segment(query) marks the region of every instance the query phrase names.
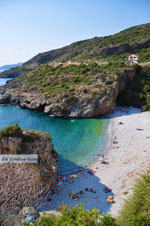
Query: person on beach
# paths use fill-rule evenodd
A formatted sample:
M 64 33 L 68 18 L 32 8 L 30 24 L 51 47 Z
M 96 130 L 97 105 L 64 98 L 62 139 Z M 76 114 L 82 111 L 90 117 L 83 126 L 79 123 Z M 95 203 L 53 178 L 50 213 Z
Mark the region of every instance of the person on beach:
M 103 153 L 99 159 L 101 164 L 106 164 L 106 162 L 104 158 L 104 154 Z
M 104 160 L 104 155 L 103 153 L 99 159 L 100 160 Z
M 104 159 L 104 155 L 103 153 L 99 159 L 101 161 L 106 160 Z
M 123 122 L 119 120 L 118 119 L 118 124 L 121 125 L 123 124 Z

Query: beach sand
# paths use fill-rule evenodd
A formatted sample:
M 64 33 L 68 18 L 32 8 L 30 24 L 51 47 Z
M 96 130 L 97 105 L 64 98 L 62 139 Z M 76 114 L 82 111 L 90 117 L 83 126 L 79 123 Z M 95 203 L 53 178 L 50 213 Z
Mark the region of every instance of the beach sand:
M 125 200 L 132 194 L 132 189 L 135 182 L 139 175 L 144 173 L 150 166 L 150 112 L 143 112 L 139 109 L 133 108 L 116 108 L 113 114 L 109 114 L 110 121 L 108 130 L 109 138 L 109 144 L 105 153 L 105 157 L 107 164 L 102 164 L 98 161 L 88 167 L 96 172 L 92 175 L 88 174 L 89 169 L 82 172 L 83 174 L 74 179 L 72 183 L 63 182 L 61 186 L 55 195 L 50 195 L 52 202 L 44 202 L 44 203 L 39 211 L 44 211 L 57 210 L 59 205 L 75 206 L 79 204 L 79 203 L 83 203 L 85 209 L 89 209 L 96 208 L 105 213 L 106 214 L 110 213 L 113 216 L 117 216 L 123 205 Z M 78 192 L 81 190 L 83 191 L 83 195 L 77 200 L 73 200 L 68 194 L 71 192 Z M 108 196 L 113 196 L 115 203 L 111 204 L 106 202 Z M 106 186 L 112 189 L 112 192 L 106 193 L 103 191 Z M 85 188 L 93 188 L 96 192 L 96 193 L 85 191 Z M 116 144 L 112 144 L 115 135 L 116 137 Z M 119 124 L 119 120 L 123 123 L 124 124 Z M 99 169 L 94 169 L 95 165 Z M 137 130 L 138 127 L 141 130 Z M 69 181 L 72 179 L 70 177 Z

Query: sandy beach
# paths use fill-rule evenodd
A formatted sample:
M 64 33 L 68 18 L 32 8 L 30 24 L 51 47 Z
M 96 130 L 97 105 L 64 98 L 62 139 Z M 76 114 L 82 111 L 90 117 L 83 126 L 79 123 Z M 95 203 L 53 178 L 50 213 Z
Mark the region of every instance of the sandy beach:
M 85 209 L 97 208 L 98 209 L 106 214 L 110 213 L 114 216 L 117 216 L 124 202 L 132 193 L 132 189 L 137 177 L 146 171 L 150 166 L 150 112 L 143 112 L 139 109 L 133 108 L 116 108 L 113 114 L 109 114 L 110 121 L 108 131 L 109 139 L 109 143 L 104 153 L 107 164 L 101 164 L 100 160 L 93 164 L 74 179 L 70 178 L 60 186 L 55 195 L 50 194 L 49 196 L 52 200 L 49 202 L 45 202 L 40 211 L 44 211 L 57 210 L 59 205 L 75 206 L 82 202 Z M 69 197 L 69 193 L 74 192 L 76 193 L 83 190 L 83 193 L 79 199 L 75 200 Z M 113 196 L 115 203 L 111 204 L 106 202 L 108 196 Z M 104 190 L 105 186 L 113 190 L 105 194 Z M 94 174 L 92 175 L 88 173 L 89 168 L 94 170 Z M 90 191 L 90 187 L 94 189 Z M 115 144 L 112 143 L 115 139 Z M 89 191 L 84 190 L 87 188 Z M 92 191 L 96 191 L 96 193 Z

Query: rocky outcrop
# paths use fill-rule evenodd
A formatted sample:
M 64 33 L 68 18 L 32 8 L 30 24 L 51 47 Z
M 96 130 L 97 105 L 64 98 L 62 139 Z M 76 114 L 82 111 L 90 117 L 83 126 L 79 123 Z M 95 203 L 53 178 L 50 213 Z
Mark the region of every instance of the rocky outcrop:
M 146 41 L 134 44 L 134 45 L 125 44 L 121 44 L 117 46 L 115 46 L 104 48 L 101 50 L 101 54 L 109 55 L 114 54 L 121 54 L 126 52 L 127 53 L 134 53 L 138 50 L 145 48 L 149 48 L 150 46 L 150 40 L 146 40 Z
M 117 81 L 112 84 L 111 90 L 104 93 L 97 93 L 92 96 L 84 95 L 84 94 L 71 98 L 67 95 L 63 95 L 58 98 L 54 96 L 48 97 L 40 95 L 36 93 L 28 93 L 19 88 L 15 88 L 13 82 L 11 88 L 11 81 L 6 85 L 5 92 L 0 98 L 0 104 L 5 104 L 18 105 L 23 108 L 27 108 L 38 111 L 44 111 L 45 113 L 59 117 L 68 117 L 85 118 L 98 116 L 107 114 L 110 111 L 115 108 L 116 102 L 116 98 L 119 92 L 124 89 L 125 85 L 127 79 L 132 79 L 135 74 L 135 69 L 131 69 L 123 72 L 118 75 Z M 16 86 L 17 87 L 17 83 Z
M 16 136 L 8 136 L 5 131 L 5 135 L 0 135 L 0 154 L 17 154 L 21 156 L 20 154 L 37 154 L 38 158 L 38 163 L 6 163 L 0 164 L 0 173 L 1 177 L 0 184 L 1 193 L 0 208 L 0 212 L 5 212 L 10 211 L 17 212 L 25 206 L 32 206 L 35 201 L 50 190 L 50 188 L 56 184 L 57 176 L 57 155 L 53 148 L 52 141 L 50 137 L 46 134 L 41 132 L 29 131 L 23 131 L 18 136 L 18 132 L 16 132 Z

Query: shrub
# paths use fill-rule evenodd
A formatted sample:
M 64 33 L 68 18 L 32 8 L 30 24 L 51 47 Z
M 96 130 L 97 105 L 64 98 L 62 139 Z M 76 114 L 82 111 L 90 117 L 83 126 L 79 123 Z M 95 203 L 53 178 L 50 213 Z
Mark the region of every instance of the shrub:
M 15 137 L 13 136 L 18 137 L 22 137 L 22 131 L 20 127 L 19 128 L 18 124 L 13 125 L 9 126 L 8 126 L 0 131 L 0 139 L 2 139 L 4 137 L 9 137 L 7 136 Z
M 36 226 L 51 226 L 49 225 L 58 226 L 101 226 L 117 226 L 114 219 L 110 215 L 106 216 L 102 214 L 99 214 L 99 211 L 96 209 L 88 210 L 84 210 L 82 205 L 80 204 L 76 207 L 67 208 L 66 206 L 61 206 L 60 209 L 62 213 L 62 216 L 55 217 L 57 216 L 53 215 L 46 215 L 42 217 L 39 217 L 37 221 L 33 224 Z
M 119 217 L 118 218 L 118 222 L 120 226 L 149 226 L 150 224 L 150 180 L 150 171 L 148 171 L 147 174 L 143 175 L 137 182 L 134 189 L 134 193 L 133 194 L 125 204 L 123 209 L 121 212 Z
M 83 89 L 83 93 L 88 93 L 88 90 L 87 89 Z
M 93 87 L 95 88 L 99 88 L 100 90 L 101 86 L 100 84 L 97 84 Z

